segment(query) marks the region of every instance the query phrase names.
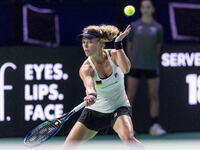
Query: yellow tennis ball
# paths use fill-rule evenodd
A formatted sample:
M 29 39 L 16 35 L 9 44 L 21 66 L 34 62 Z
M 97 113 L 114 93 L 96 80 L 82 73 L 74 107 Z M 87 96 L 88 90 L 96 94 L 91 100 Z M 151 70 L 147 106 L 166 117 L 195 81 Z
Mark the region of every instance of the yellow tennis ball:
M 135 7 L 131 5 L 128 5 L 124 7 L 124 12 L 126 16 L 132 16 L 135 12 Z

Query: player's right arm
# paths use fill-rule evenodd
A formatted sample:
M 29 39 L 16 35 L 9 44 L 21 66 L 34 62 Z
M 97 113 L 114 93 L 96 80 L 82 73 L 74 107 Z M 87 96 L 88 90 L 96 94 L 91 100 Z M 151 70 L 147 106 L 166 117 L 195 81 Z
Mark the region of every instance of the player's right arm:
M 80 76 L 84 84 L 86 91 L 86 95 L 84 99 L 86 101 L 87 105 L 91 105 L 95 103 L 96 99 L 97 98 L 93 95 L 96 95 L 97 97 L 97 95 L 93 79 L 94 73 L 94 71 L 88 62 L 86 62 L 88 61 L 84 62 L 79 71 Z

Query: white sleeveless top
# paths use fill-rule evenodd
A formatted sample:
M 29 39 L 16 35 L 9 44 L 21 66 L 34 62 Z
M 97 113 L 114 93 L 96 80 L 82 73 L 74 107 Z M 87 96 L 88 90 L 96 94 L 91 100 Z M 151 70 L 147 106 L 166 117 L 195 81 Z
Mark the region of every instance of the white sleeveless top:
M 112 68 L 112 74 L 108 77 L 105 79 L 101 79 L 98 75 L 97 71 L 90 57 L 88 57 L 88 60 L 92 67 L 94 71 L 93 82 L 94 80 L 95 87 L 97 94 L 97 98 L 96 102 L 92 105 L 90 106 L 86 106 L 86 108 L 94 110 L 100 112 L 105 113 L 109 113 L 113 112 L 118 108 L 122 106 L 130 106 L 130 104 L 125 91 L 124 82 L 124 75 L 120 68 L 116 65 L 112 61 L 110 56 L 108 50 L 105 50 L 106 53 L 110 64 L 111 64 Z

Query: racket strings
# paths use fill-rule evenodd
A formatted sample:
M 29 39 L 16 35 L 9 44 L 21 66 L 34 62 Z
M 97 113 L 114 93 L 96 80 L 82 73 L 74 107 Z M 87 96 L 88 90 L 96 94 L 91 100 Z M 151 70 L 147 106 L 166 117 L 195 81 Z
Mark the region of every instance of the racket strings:
M 54 132 L 57 128 L 56 124 L 55 126 L 53 122 L 48 122 L 50 121 L 46 122 L 47 123 L 43 124 L 34 130 L 31 134 L 26 140 L 25 143 L 31 146 L 31 145 L 35 145 L 39 144 L 47 139 L 50 135 L 54 133 Z

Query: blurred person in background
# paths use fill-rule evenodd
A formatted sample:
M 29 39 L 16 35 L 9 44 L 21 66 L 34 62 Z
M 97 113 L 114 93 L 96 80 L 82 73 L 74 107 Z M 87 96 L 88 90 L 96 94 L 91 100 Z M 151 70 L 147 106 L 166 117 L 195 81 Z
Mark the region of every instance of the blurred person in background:
M 150 109 L 151 125 L 149 129 L 149 135 L 162 135 L 166 133 L 159 123 L 158 119 L 159 115 L 159 93 L 158 95 L 159 87 L 159 55 L 161 47 L 163 40 L 163 28 L 159 23 L 154 20 L 153 15 L 155 10 L 153 4 L 151 0 L 142 0 L 140 10 L 142 15 L 141 18 L 136 21 L 131 23 L 132 29 L 128 37 L 127 44 L 127 49 L 128 55 L 131 61 L 131 69 L 128 75 L 127 80 L 127 94 L 131 104 L 133 103 L 137 90 L 139 82 L 142 77 L 145 77 L 147 82 L 148 87 L 148 91 L 150 102 Z

